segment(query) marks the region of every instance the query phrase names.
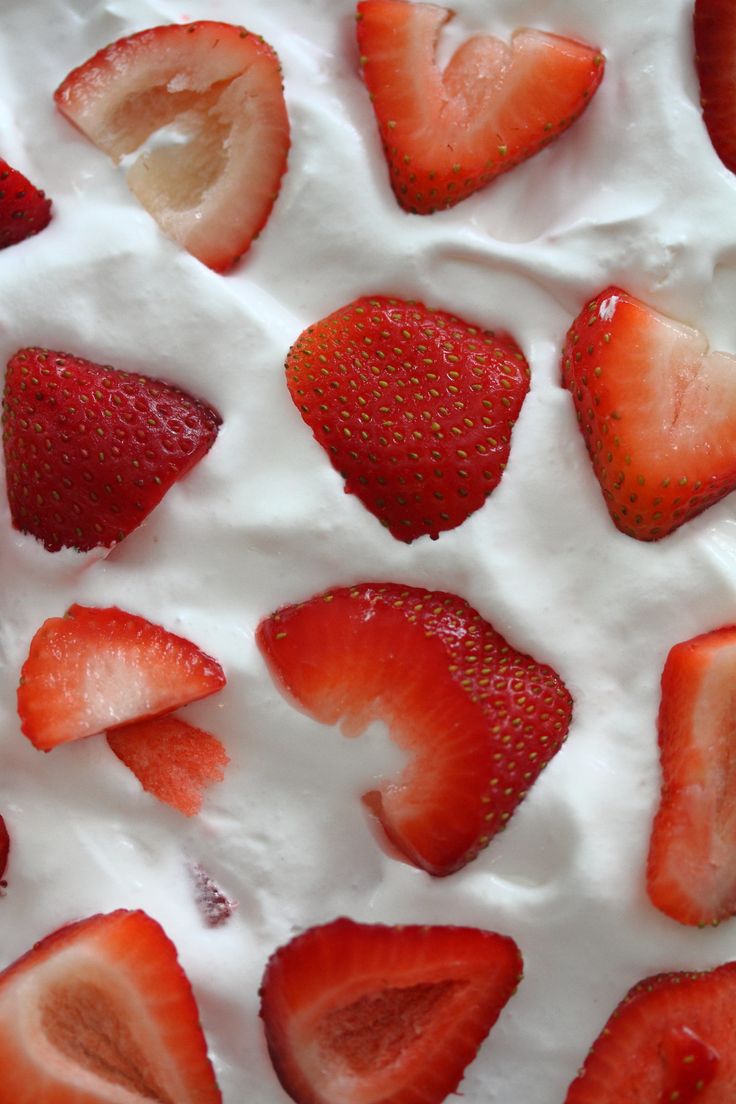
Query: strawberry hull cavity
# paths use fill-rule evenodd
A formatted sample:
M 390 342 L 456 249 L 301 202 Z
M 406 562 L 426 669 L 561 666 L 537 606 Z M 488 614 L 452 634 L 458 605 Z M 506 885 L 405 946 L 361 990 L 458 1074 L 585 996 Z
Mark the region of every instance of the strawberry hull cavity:
M 176 481 L 188 473 L 211 448 L 218 433 L 220 418 L 211 408 L 184 392 L 158 380 L 98 365 L 76 356 L 37 348 L 26 348 L 15 354 L 8 363 L 4 388 L 2 424 L 8 498 L 15 527 L 38 538 L 50 552 L 67 546 L 83 551 L 116 544 L 141 523 Z
M 217 22 L 200 22 L 152 28 L 112 43 L 67 76 L 54 95 L 61 113 L 117 163 L 162 128 L 176 125 L 184 139 L 140 155 L 128 173 L 129 187 L 167 235 L 215 271 L 228 270 L 248 248 L 267 221 L 285 171 L 290 139 L 279 61 L 269 44 L 241 27 Z
M 546 146 L 573 123 L 587 107 L 604 74 L 604 59 L 597 50 L 573 40 L 528 29 L 516 31 L 510 45 L 488 35 L 477 35 L 461 44 L 443 72 L 436 61 L 440 32 L 453 13 L 438 5 L 397 0 L 360 0 L 357 30 L 364 82 L 370 94 L 390 172 L 391 185 L 400 205 L 409 212 L 424 214 L 451 207 Z
M 307 931 L 276 951 L 268 963 L 261 989 L 261 1012 L 273 1065 L 285 1091 L 300 1104 L 438 1104 L 457 1088 L 464 1072 L 521 980 L 522 960 L 515 943 L 507 937 L 471 928 L 365 925 L 344 918 Z
M 431 310 L 420 304 L 380 296 L 359 299 L 309 327 L 291 348 L 285 365 L 289 391 L 303 418 L 345 481 L 345 490 L 356 495 L 397 539 L 408 543 L 425 534 L 437 539 L 440 533 L 456 527 L 481 506 L 500 481 L 509 457 L 512 431 L 529 387 L 529 368 L 521 351 L 509 334 L 485 331 L 441 310 Z
M 667 318 L 619 288 L 610 287 L 589 302 L 568 331 L 563 357 L 562 381 L 572 394 L 578 421 L 611 517 L 618 529 L 637 540 L 654 541 L 664 537 L 736 488 L 736 357 L 708 350 L 707 341 L 698 331 Z
M 4 1104 L 115 1104 L 151 1101 L 169 1104 L 221 1104 L 221 1097 L 212 1068 L 191 987 L 177 959 L 176 949 L 157 922 L 142 912 L 121 911 L 93 916 L 52 933 L 0 975 L 0 1062 L 3 1072 L 0 1100 Z
M 146 718 L 154 718 L 219 691 L 227 681 L 219 664 L 192 643 L 138 616 L 116 608 L 101 609 L 73 605 L 64 616 L 47 620 L 35 634 L 22 670 L 17 696 L 18 711 L 23 732 L 38 749 L 48 751 L 61 744 Z
M 261 623 L 256 639 L 278 685 L 306 712 L 325 724 L 341 723 L 346 735 L 357 735 L 373 720 L 383 720 L 395 742 L 411 756 L 402 776 L 363 796 L 393 844 L 414 864 L 437 876 L 449 875 L 466 864 L 503 828 L 533 782 L 564 741 L 571 720 L 572 701 L 563 683 L 552 669 L 515 650 L 462 599 L 452 595 L 392 584 L 364 584 L 321 594 L 300 605 L 285 608 Z

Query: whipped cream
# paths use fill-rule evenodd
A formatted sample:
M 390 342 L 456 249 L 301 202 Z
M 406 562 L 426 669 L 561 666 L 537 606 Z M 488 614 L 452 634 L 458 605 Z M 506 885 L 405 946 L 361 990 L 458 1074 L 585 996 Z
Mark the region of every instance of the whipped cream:
M 75 918 L 120 907 L 146 909 L 172 936 L 194 988 L 225 1104 L 280 1104 L 287 1101 L 268 1060 L 258 1016 L 258 987 L 268 955 L 297 931 L 343 914 L 362 921 L 471 924 L 512 935 L 525 955 L 525 979 L 463 1080 L 464 1104 L 559 1104 L 598 1029 L 631 983 L 660 970 L 707 967 L 736 956 L 736 920 L 699 933 L 659 915 L 644 895 L 644 863 L 659 783 L 656 736 L 659 676 L 671 644 L 736 620 L 736 498 L 729 497 L 658 545 L 639 544 L 614 530 L 558 373 L 562 336 L 587 298 L 613 282 L 705 334 L 714 348 L 736 352 L 736 178 L 717 160 L 700 117 L 690 27 L 692 0 L 494 0 L 457 0 L 461 13 L 446 31 L 441 57 L 466 34 L 485 31 L 506 37 L 520 24 L 580 38 L 606 53 L 607 74 L 588 111 L 560 141 L 455 208 L 426 218 L 404 214 L 393 199 L 368 97 L 359 78 L 351 0 L 4 0 L 0 63 L 0 152 L 54 199 L 53 223 L 39 235 L 0 254 L 0 362 L 24 345 L 38 344 L 163 378 L 214 404 L 225 421 L 212 452 L 110 556 L 51 553 L 12 529 L 4 494 L 0 495 L 0 807 L 12 836 L 7 895 L 0 899 L 1 968 L 44 935 Z M 568 740 L 501 835 L 464 871 L 438 881 L 384 853 L 358 798 L 398 767 L 397 752 L 379 729 L 352 742 L 295 711 L 275 689 L 253 640 L 257 622 L 276 608 L 332 586 L 385 579 L 457 592 L 517 647 L 554 666 L 573 692 L 577 708 Z M 344 488 L 289 398 L 282 370 L 287 349 L 305 326 L 359 295 L 373 291 L 414 298 L 515 335 L 532 367 L 532 386 L 516 426 L 507 473 L 485 507 L 439 540 L 400 544 Z M 69 70 L 118 37 L 161 23 L 205 18 L 242 23 L 272 44 L 282 60 L 293 135 L 288 173 L 266 229 L 231 276 L 217 276 L 164 237 L 128 191 L 123 174 L 54 111 L 51 94 Z M 41 755 L 21 734 L 15 710 L 17 676 L 36 628 L 74 603 L 122 606 L 190 639 L 223 663 L 229 682 L 224 691 L 181 714 L 219 736 L 232 759 L 224 783 L 208 791 L 202 813 L 190 821 L 150 797 L 98 736 Z M 206 927 L 195 904 L 190 865 L 200 864 L 240 907 L 226 925 Z

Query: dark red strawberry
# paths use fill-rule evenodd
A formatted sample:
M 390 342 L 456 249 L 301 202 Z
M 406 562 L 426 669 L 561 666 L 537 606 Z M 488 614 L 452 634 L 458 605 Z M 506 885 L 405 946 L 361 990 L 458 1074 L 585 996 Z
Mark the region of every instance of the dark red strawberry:
M 144 913 L 119 911 L 76 922 L 51 934 L 0 975 L 0 1104 L 111 1104 L 115 1102 L 175 1104 L 220 1104 L 221 1100 L 189 981 L 178 963 L 176 949 L 158 924 Z
M 195 890 L 195 901 L 204 922 L 208 927 L 219 927 L 228 921 L 237 907 L 237 903 L 229 898 L 206 871 L 199 864 L 194 864 L 189 867 Z
M 163 716 L 118 727 L 107 734 L 108 743 L 115 754 L 136 775 L 144 790 L 188 816 L 196 815 L 201 809 L 204 790 L 211 785 L 223 781 L 225 768 L 230 760 L 222 744 L 216 737 L 173 716 Z
M 704 121 L 716 152 L 727 167 L 736 172 L 736 82 L 734 78 L 734 67 L 736 63 L 736 9 L 730 0 L 695 0 L 694 15 L 694 37 L 697 71 L 700 84 L 701 103 Z
M 712 924 L 736 913 L 736 766 L 731 719 L 733 688 L 736 677 L 736 628 L 726 628 L 680 643 L 671 649 L 662 676 L 662 692 L 659 716 L 659 738 L 662 769 L 661 803 L 653 824 L 648 865 L 648 892 L 655 906 L 682 923 L 697 925 Z
M 0 891 L 5 885 L 4 876 L 6 871 L 10 847 L 10 838 L 4 818 L 0 815 Z
M 262 38 L 240 27 L 219 22 L 201 21 L 151 28 L 112 43 L 69 74 L 54 94 L 57 107 L 80 131 L 116 162 L 141 147 L 152 134 L 177 121 L 186 140 L 164 144 L 141 155 L 127 174 L 130 188 L 166 234 L 211 268 L 224 272 L 245 252 L 266 223 L 285 172 L 290 139 L 280 64 L 274 51 Z
M 22 174 L 0 157 L 0 249 L 16 244 L 36 234 L 47 226 L 51 218 L 51 201 Z
M 63 617 L 47 619 L 35 635 L 22 670 L 18 696 L 18 711 L 23 732 L 35 746 L 47 752 L 58 745 L 143 719 L 156 717 L 219 691 L 226 682 L 221 666 L 189 641 L 136 615 L 114 608 L 101 609 L 73 605 Z
M 491 36 L 477 35 L 462 43 L 443 72 L 436 61 L 440 30 L 454 13 L 438 5 L 397 0 L 362 0 L 358 5 L 358 40 L 365 83 L 370 95 L 389 167 L 391 185 L 402 208 L 421 215 L 450 207 L 545 147 L 572 124 L 587 107 L 604 74 L 604 59 L 597 50 L 574 40 L 529 29 L 517 30 L 510 45 Z
M 508 459 L 513 428 L 529 386 L 529 367 L 512 337 L 483 330 L 445 312 L 386 297 L 361 298 L 308 328 L 290 350 L 286 365 L 288 388 L 304 419 L 346 482 L 346 490 L 357 495 L 397 539 L 409 542 L 426 533 L 435 539 L 440 532 L 456 527 L 481 506 L 500 480 Z
M 569 1089 L 564 1104 L 733 1104 L 736 1094 L 736 1048 L 733 1041 L 733 1011 L 736 1004 L 736 963 L 729 963 L 710 972 L 666 974 L 647 979 L 633 988 L 614 1012 L 592 1048 L 579 1074 Z
M 362 925 L 345 918 L 311 929 L 276 951 L 268 963 L 261 991 L 261 1012 L 273 1065 L 284 1089 L 299 1104 L 438 1104 L 454 1090 L 521 979 L 522 961 L 515 943 L 507 937 L 471 928 Z
M 16 353 L 8 363 L 3 404 L 3 437 L 8 495 L 14 526 L 42 541 L 49 552 L 70 546 L 86 551 L 98 546 L 108 547 L 122 539 L 143 521 L 174 483 L 188 473 L 209 450 L 216 438 L 221 419 L 212 409 L 186 393 L 161 381 L 99 365 L 75 356 L 29 347 Z
M 646 541 L 659 540 L 736 488 L 736 359 L 723 353 L 708 352 L 707 342 L 699 332 L 663 316 L 619 288 L 610 287 L 590 301 L 569 329 L 563 356 L 563 383 L 572 392 L 579 423 L 608 507 L 616 527 L 630 536 Z
M 341 723 L 347 735 L 359 734 L 375 718 L 384 721 L 396 743 L 411 756 L 401 777 L 363 796 L 392 842 L 413 863 L 436 875 L 447 875 L 465 865 L 501 830 L 544 766 L 562 745 L 570 723 L 572 699 L 553 670 L 514 650 L 466 601 L 453 595 L 393 584 L 365 584 L 335 590 L 275 613 L 259 625 L 256 639 L 277 683 L 309 714 L 325 724 Z

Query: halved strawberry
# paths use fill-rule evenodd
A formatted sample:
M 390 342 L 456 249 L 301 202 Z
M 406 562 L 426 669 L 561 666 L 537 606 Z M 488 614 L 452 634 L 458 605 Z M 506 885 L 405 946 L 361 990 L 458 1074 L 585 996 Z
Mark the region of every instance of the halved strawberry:
M 102 366 L 68 354 L 35 348 L 20 349 L 9 361 L 5 381 L 2 423 L 8 497 L 14 526 L 37 537 L 50 552 L 70 546 L 84 551 L 117 543 L 140 524 L 177 480 L 186 475 L 209 450 L 216 438 L 221 420 L 215 411 L 187 393 L 158 380 Z
M 286 1092 L 300 1104 L 437 1104 L 457 1088 L 464 1072 L 522 978 L 522 960 L 515 943 L 507 937 L 471 928 L 364 925 L 343 918 L 305 932 L 275 952 L 268 964 L 261 989 L 261 1012 L 273 1065 Z
M 543 148 L 572 124 L 585 109 L 603 77 L 604 59 L 596 49 L 566 38 L 526 29 L 515 32 L 511 45 L 484 34 L 466 40 L 442 72 L 436 58 L 440 30 L 454 13 L 438 5 L 397 0 L 362 0 L 358 5 L 358 40 L 365 83 L 370 94 L 389 167 L 391 185 L 402 208 L 421 215 L 450 207 Z
M 191 986 L 177 959 L 176 949 L 157 923 L 142 912 L 119 911 L 75 922 L 48 936 L 0 975 L 0 1104 L 169 1104 L 220 1104 L 221 1097 L 210 1062 Z
M 288 388 L 304 419 L 346 482 L 345 490 L 356 495 L 397 539 L 409 542 L 426 533 L 435 539 L 441 531 L 456 527 L 481 506 L 500 480 L 509 456 L 512 430 L 529 387 L 529 367 L 517 344 L 508 334 L 485 331 L 445 312 L 386 297 L 360 298 L 309 327 L 290 350 L 286 365 Z
M 736 10 L 731 0 L 695 0 L 694 13 L 694 36 L 696 65 L 700 86 L 701 103 L 704 121 L 716 153 L 731 171 L 736 172 L 736 80 L 734 74 L 736 63 Z
M 172 126 L 179 138 L 141 155 L 128 173 L 129 187 L 165 233 L 208 266 L 220 272 L 230 267 L 249 247 L 268 219 L 286 166 L 289 143 L 289 124 L 278 57 L 269 45 L 241 27 L 218 22 L 204 21 L 157 27 L 126 37 L 104 48 L 67 76 L 54 95 L 59 110 L 116 163 L 141 146 L 153 133 Z
M 736 1047 L 734 1043 L 734 1010 L 736 1006 L 736 963 L 730 963 L 704 973 L 672 973 L 649 978 L 635 986 L 619 1005 L 596 1040 L 578 1076 L 568 1089 L 564 1104 L 732 1104 L 736 1096 Z
M 51 201 L 22 174 L 0 157 L 0 249 L 16 244 L 38 233 L 47 226 L 51 218 Z
M 34 636 L 22 672 L 17 697 L 22 730 L 35 747 L 48 751 L 62 743 L 92 735 L 144 718 L 153 718 L 219 691 L 227 682 L 219 664 L 189 641 L 136 615 L 114 608 L 93 608 L 73 605 L 64 616 L 47 619 Z
M 10 838 L 4 818 L 0 814 L 0 888 L 5 884 L 3 880 L 7 866 L 10 847 Z
M 173 716 L 163 716 L 118 727 L 107 734 L 108 743 L 115 754 L 136 775 L 144 790 L 188 816 L 194 815 L 201 810 L 204 789 L 223 780 L 225 767 L 230 760 L 222 744 L 216 737 Z
M 669 653 L 662 676 L 662 692 L 659 716 L 659 738 L 662 772 L 661 802 L 653 824 L 648 864 L 648 892 L 655 906 L 682 923 L 697 925 L 710 924 L 736 914 L 736 750 L 733 745 L 732 703 L 736 669 L 736 628 L 724 628 L 676 645 Z
M 736 358 L 725 353 L 709 352 L 706 340 L 698 331 L 665 317 L 619 288 L 610 287 L 590 301 L 569 329 L 563 355 L 563 383 L 572 393 L 582 432 L 613 521 L 621 531 L 639 540 L 659 540 L 736 488 Z
M 357 735 L 374 719 L 384 720 L 395 742 L 411 755 L 402 776 L 363 797 L 394 845 L 413 863 L 435 875 L 448 875 L 470 861 L 505 824 L 547 762 L 561 746 L 570 724 L 572 701 L 564 685 L 552 669 L 515 650 L 462 599 L 450 594 L 390 584 L 365 584 L 329 592 L 280 611 L 260 623 L 256 639 L 277 683 L 309 714 L 325 724 L 341 723 L 346 735 Z

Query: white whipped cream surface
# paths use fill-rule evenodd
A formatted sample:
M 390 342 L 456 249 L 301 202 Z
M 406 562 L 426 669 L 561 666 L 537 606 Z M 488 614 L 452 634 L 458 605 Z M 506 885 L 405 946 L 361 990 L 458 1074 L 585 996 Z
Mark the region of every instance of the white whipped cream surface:
M 655 911 L 644 893 L 644 865 L 659 782 L 656 724 L 661 668 L 672 644 L 736 620 L 736 498 L 732 495 L 659 544 L 640 544 L 614 530 L 558 373 L 564 331 L 588 298 L 614 281 L 667 314 L 702 330 L 713 347 L 736 353 L 736 178 L 720 164 L 701 121 L 692 56 L 691 0 L 460 0 L 440 56 L 471 32 L 507 35 L 523 24 L 582 39 L 606 53 L 607 74 L 587 113 L 557 143 L 453 209 L 424 218 L 403 213 L 391 193 L 370 103 L 359 76 L 351 0 L 3 0 L 0 42 L 0 153 L 53 197 L 53 221 L 41 234 L 0 254 L 0 361 L 33 343 L 170 380 L 215 405 L 225 421 L 213 451 L 109 557 L 56 553 L 12 529 L 5 495 L 0 493 L 0 806 L 13 840 L 6 895 L 0 899 L 0 968 L 51 931 L 76 918 L 121 907 L 144 909 L 164 925 L 193 984 L 225 1104 L 283 1104 L 287 1099 L 270 1065 L 257 1012 L 259 980 L 271 951 L 306 927 L 346 915 L 365 922 L 470 924 L 512 935 L 525 958 L 525 978 L 461 1084 L 465 1104 L 559 1104 L 602 1023 L 633 982 L 662 970 L 706 968 L 736 956 L 736 919 L 715 930 L 687 930 Z M 401 761 L 384 732 L 350 740 L 295 711 L 277 691 L 254 642 L 256 623 L 276 608 L 334 586 L 380 579 L 457 592 L 519 648 L 556 667 L 576 698 L 570 737 L 500 836 L 465 870 L 439 881 L 383 852 L 358 799 Z M 454 531 L 406 546 L 394 540 L 344 487 L 291 402 L 282 372 L 286 351 L 304 327 L 359 295 L 378 292 L 416 299 L 514 334 L 532 366 L 532 386 L 514 432 L 508 470 L 486 505 Z M 205 18 L 241 23 L 270 41 L 281 58 L 294 137 L 288 172 L 266 230 L 230 276 L 215 275 L 165 237 L 128 191 L 123 173 L 55 112 L 51 94 L 68 71 L 120 36 L 159 24 Z M 221 693 L 180 713 L 222 739 L 232 760 L 223 783 L 207 791 L 203 812 L 190 821 L 150 797 L 99 736 L 41 754 L 21 735 L 14 706 L 19 671 L 36 628 L 74 603 L 121 606 L 188 638 L 223 663 L 229 683 Z M 199 863 L 240 907 L 226 925 L 208 929 L 195 906 L 191 863 Z

